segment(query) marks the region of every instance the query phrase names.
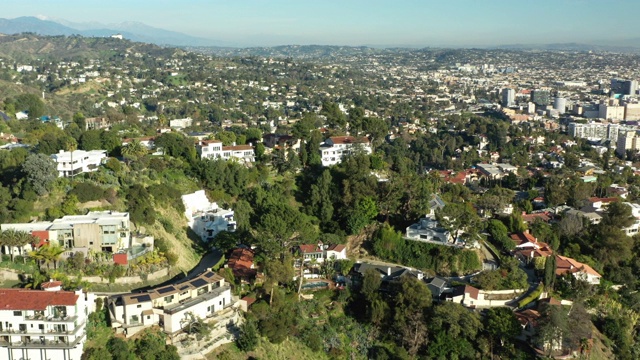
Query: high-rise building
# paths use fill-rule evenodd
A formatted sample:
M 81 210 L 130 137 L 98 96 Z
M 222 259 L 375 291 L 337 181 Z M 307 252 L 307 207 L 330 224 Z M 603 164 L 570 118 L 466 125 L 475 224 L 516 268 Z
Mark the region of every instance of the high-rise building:
M 560 97 L 556 97 L 554 100 L 554 108 L 559 114 L 563 114 L 566 112 L 567 102 L 565 98 Z
M 515 90 L 510 88 L 506 88 L 502 89 L 502 105 L 505 107 L 510 107 L 515 105 Z
M 549 105 L 550 101 L 550 92 L 546 90 L 533 90 L 532 92 L 531 99 L 536 105 L 545 106 Z
M 636 80 L 611 79 L 611 92 L 615 94 L 631 95 L 635 95 L 638 89 L 638 81 Z
M 637 131 L 627 131 L 619 133 L 616 149 L 616 153 L 622 156 L 624 156 L 627 150 L 640 150 L 640 137 L 637 136 Z

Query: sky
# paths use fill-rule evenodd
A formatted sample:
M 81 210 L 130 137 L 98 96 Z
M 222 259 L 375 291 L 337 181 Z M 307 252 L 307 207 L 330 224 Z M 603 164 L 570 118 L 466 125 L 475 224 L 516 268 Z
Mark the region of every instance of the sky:
M 239 46 L 266 46 L 292 44 L 395 46 L 484 46 L 518 44 L 540 44 L 573 42 L 596 43 L 610 40 L 638 37 L 636 17 L 640 12 L 640 1 L 633 0 L 418 0 L 123 0 L 0 0 L 0 17 L 43 16 L 77 22 L 117 23 L 131 21 Z

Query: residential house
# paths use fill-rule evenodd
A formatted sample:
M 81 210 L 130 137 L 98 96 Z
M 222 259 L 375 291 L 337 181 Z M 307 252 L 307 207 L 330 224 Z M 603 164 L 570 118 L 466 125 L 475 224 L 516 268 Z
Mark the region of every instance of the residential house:
M 595 285 L 599 284 L 602 276 L 590 266 L 568 257 L 565 257 L 560 255 L 556 255 L 556 276 L 562 276 L 566 274 L 571 274 L 577 279 L 585 281 L 590 284 Z
M 372 154 L 372 148 L 369 139 L 365 137 L 358 138 L 351 136 L 337 136 L 328 138 L 320 147 L 321 158 L 323 166 L 331 166 L 342 162 L 343 157 L 357 151 L 361 151 L 365 154 Z
M 524 232 L 510 235 L 510 237 L 515 244 L 515 248 L 511 253 L 521 260 L 528 263 L 537 257 L 547 257 L 553 255 L 553 251 L 545 242 L 540 242 L 527 230 Z
M 303 257 L 303 262 L 310 262 L 313 258 L 318 263 L 322 263 L 326 260 L 332 259 L 333 260 L 342 260 L 347 259 L 346 250 L 346 246 L 342 244 L 333 244 L 335 245 L 324 244 L 319 241 L 318 244 L 303 244 L 298 246 L 297 249 Z
M 640 230 L 640 204 L 626 202 L 623 204 L 625 204 L 631 208 L 631 212 L 633 217 L 635 218 L 635 221 L 631 225 L 627 227 L 622 229 L 628 237 L 629 236 L 633 236 L 637 234 Z
M 277 148 L 286 149 L 291 148 L 298 153 L 301 145 L 301 140 L 289 135 L 287 135 L 270 133 L 263 135 L 263 143 L 266 148 L 273 149 Z
M 111 126 L 107 118 L 101 117 L 95 117 L 93 118 L 86 118 L 85 121 L 85 130 L 92 130 L 107 129 Z
M 71 177 L 83 173 L 97 171 L 98 168 L 107 157 L 106 150 L 94 150 L 88 151 L 80 150 L 68 151 L 60 150 L 59 153 L 51 155 L 51 157 L 57 164 L 57 170 L 60 177 Z
M 169 125 L 172 128 L 179 129 L 183 129 L 189 127 L 191 127 L 193 123 L 193 119 L 190 118 L 190 117 L 186 117 L 188 118 L 170 120 Z
M 384 289 L 388 289 L 389 285 L 400 280 L 403 276 L 412 276 L 421 281 L 424 279 L 424 275 L 421 271 L 399 266 L 393 266 L 379 265 L 367 263 L 355 263 L 351 271 L 351 278 L 353 282 L 357 284 L 362 282 L 366 273 L 369 271 L 373 271 L 380 276 Z
M 454 287 L 452 292 L 447 295 L 446 301 L 451 301 L 472 309 L 479 308 L 501 307 L 510 306 L 515 302 L 515 300 L 527 291 L 527 289 L 516 289 L 489 291 L 480 290 L 470 285 L 459 285 L 461 286 Z
M 436 276 L 428 282 L 427 281 L 427 286 L 431 292 L 433 296 L 434 299 L 440 299 L 443 294 L 447 291 L 450 290 L 448 286 L 448 281 L 444 278 Z
M 221 159 L 226 160 L 235 159 L 242 162 L 250 163 L 255 161 L 255 153 L 253 147 L 250 145 L 239 145 L 223 146 L 222 142 L 217 140 L 201 140 L 196 147 L 197 152 L 201 159 L 211 158 L 212 159 Z
M 84 293 L 80 290 L 74 292 L 60 290 L 60 284 L 45 283 L 42 290 L 16 289 L 0 289 L 0 359 L 25 359 L 38 360 L 58 359 L 81 360 L 84 344 L 86 340 L 86 332 L 85 328 L 89 312 L 93 311 L 94 295 Z
M 250 282 L 255 278 L 257 271 L 255 268 L 253 258 L 254 260 L 254 253 L 251 249 L 243 248 L 237 248 L 233 250 L 225 267 L 232 269 L 235 279 L 239 280 L 243 282 Z
M 155 140 L 156 138 L 152 136 L 147 136 L 149 137 L 131 138 L 127 138 L 123 140 L 122 145 L 122 146 L 126 146 L 128 145 L 135 140 L 139 141 L 141 144 L 149 150 L 153 150 L 155 147 Z
M 211 241 L 219 232 L 224 231 L 234 232 L 236 229 L 236 222 L 234 219 L 234 211 L 221 208 L 215 202 L 211 203 L 208 199 L 204 190 L 200 190 L 190 194 L 182 195 L 182 201 L 185 208 L 185 215 L 187 219 L 188 225 L 193 231 L 205 241 Z
M 160 326 L 163 331 L 171 336 L 178 334 L 199 318 L 206 319 L 221 320 L 229 307 L 233 306 L 235 302 L 232 298 L 230 286 L 226 284 L 224 279 L 211 271 L 206 271 L 195 278 L 179 283 L 158 288 L 143 292 L 115 295 L 108 298 L 107 303 L 111 325 L 118 332 L 130 336 L 143 329 L 152 326 Z
M 79 251 L 86 255 L 91 251 L 117 253 L 133 247 L 131 238 L 129 213 L 123 213 L 111 211 L 97 211 L 82 215 L 68 215 L 50 222 L 19 223 L 5 224 L 0 225 L 0 229 L 5 230 L 11 229 L 29 233 L 40 239 L 40 244 L 27 244 L 24 249 L 17 251 L 28 251 L 39 246 L 49 243 L 58 245 L 65 249 L 62 257 L 68 257 Z M 150 241 L 144 240 L 146 245 Z

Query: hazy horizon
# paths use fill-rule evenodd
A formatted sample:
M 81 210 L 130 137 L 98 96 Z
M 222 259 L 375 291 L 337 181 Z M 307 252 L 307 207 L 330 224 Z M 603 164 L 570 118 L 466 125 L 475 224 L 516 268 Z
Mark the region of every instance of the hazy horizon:
M 500 0 L 479 1 L 475 0 L 431 1 L 406 0 L 393 3 L 377 0 L 326 1 L 316 2 L 281 0 L 255 0 L 233 1 L 228 0 L 156 1 L 142 0 L 130 1 L 116 0 L 109 2 L 90 0 L 79 0 L 8 2 L 0 0 L 5 18 L 36 16 L 54 20 L 61 19 L 76 23 L 102 23 L 140 22 L 147 25 L 207 39 L 217 40 L 233 46 L 268 46 L 294 44 L 405 47 L 477 47 L 515 44 L 582 43 L 594 43 L 637 38 L 634 19 L 640 11 L 640 2 L 580 0 L 541 0 L 525 3 Z

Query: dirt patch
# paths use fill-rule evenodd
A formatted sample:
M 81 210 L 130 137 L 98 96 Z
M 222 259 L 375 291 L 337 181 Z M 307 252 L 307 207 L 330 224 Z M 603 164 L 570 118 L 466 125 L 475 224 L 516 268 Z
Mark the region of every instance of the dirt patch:
M 370 240 L 377 229 L 377 225 L 373 224 L 368 226 L 362 231 L 358 234 L 347 237 L 347 256 L 350 258 L 358 258 L 365 257 L 369 256 L 369 252 L 366 246 L 365 241 Z
M 99 208 L 103 208 L 111 206 L 111 204 L 107 201 L 103 199 L 103 200 L 90 201 L 83 203 L 79 203 L 77 207 L 79 208 L 77 209 L 86 209 Z

